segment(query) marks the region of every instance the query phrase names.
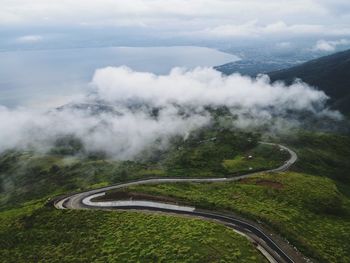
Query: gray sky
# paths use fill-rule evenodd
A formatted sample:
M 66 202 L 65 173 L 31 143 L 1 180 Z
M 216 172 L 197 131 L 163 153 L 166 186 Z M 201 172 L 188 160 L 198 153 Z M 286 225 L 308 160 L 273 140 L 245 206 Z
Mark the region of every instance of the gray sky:
M 313 38 L 316 48 L 330 49 L 344 44 L 350 34 L 350 0 L 271 0 L 266 1 L 256 0 L 134 0 L 130 1 L 118 0 L 0 0 L 0 37 L 4 38 L 6 43 L 20 46 L 37 45 L 46 41 L 57 41 L 57 39 L 65 37 L 65 31 L 57 33 L 57 28 L 71 28 L 85 32 L 91 30 L 105 30 L 113 37 L 126 37 L 132 42 L 133 38 L 142 35 L 143 39 L 148 38 L 152 39 L 150 44 L 156 44 L 157 40 L 171 39 L 200 42 L 243 40 L 248 39 L 254 41 L 266 39 L 281 41 L 282 45 L 289 45 L 284 40 L 294 38 Z M 333 43 L 323 43 L 317 45 L 317 40 L 324 40 L 333 41 Z M 6 30 L 10 30 L 16 34 L 5 34 Z

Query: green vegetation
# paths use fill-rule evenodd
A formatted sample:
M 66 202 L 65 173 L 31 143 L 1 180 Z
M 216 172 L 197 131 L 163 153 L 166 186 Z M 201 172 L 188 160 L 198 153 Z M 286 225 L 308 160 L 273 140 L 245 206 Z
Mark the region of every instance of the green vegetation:
M 231 261 L 237 255 L 237 262 L 258 262 L 263 260 L 248 241 L 222 226 L 197 220 L 159 215 L 97 211 L 57 211 L 50 205 L 44 205 L 48 199 L 58 195 L 140 178 L 165 176 L 192 177 L 212 177 L 233 176 L 249 171 L 257 171 L 277 167 L 287 159 L 287 154 L 276 147 L 258 144 L 259 136 L 251 133 L 233 132 L 228 129 L 210 127 L 190 134 L 187 139 L 173 138 L 166 150 L 151 149 L 142 153 L 133 161 L 118 161 L 106 159 L 103 153 L 85 153 L 80 143 L 71 138 L 59 140 L 49 154 L 41 155 L 30 152 L 9 151 L 0 156 L 0 226 L 1 253 L 3 262 L 112 262 L 117 260 L 134 261 L 137 257 L 142 261 L 185 261 L 194 262 Z M 155 196 L 161 200 L 177 200 L 213 210 L 232 211 L 255 221 L 260 220 L 268 227 L 285 237 L 305 254 L 322 262 L 350 262 L 350 248 L 348 244 L 350 229 L 350 189 L 349 172 L 350 137 L 332 134 L 300 132 L 280 138 L 281 142 L 296 150 L 300 159 L 293 169 L 296 173 L 266 174 L 234 183 L 153 185 L 133 187 L 127 191 Z
M 289 158 L 289 152 L 280 150 L 278 146 L 273 146 L 261 144 L 251 150 L 246 152 L 245 155 L 238 155 L 233 159 L 228 159 L 224 160 L 223 165 L 230 173 L 235 174 L 239 174 L 246 173 L 252 170 L 255 171 L 272 169 L 280 166 L 283 162 Z
M 321 176 L 326 176 L 344 184 L 350 185 L 350 137 L 333 134 L 321 133 L 299 132 L 298 134 L 284 138 L 282 140 L 292 146 L 296 151 L 299 157 L 299 160 L 294 168 L 295 170 Z
M 243 173 L 268 169 L 281 165 L 290 156 L 284 152 L 280 152 L 279 147 L 267 145 L 258 144 L 258 137 L 256 134 L 239 132 L 233 132 L 229 130 L 203 130 L 193 134 L 180 146 L 169 148 L 167 156 L 162 163 L 164 163 L 166 174 L 170 176 L 189 177 L 213 177 L 234 176 Z M 241 161 L 239 162 L 234 163 L 236 159 Z M 249 159 L 250 154 L 253 158 Z
M 187 183 L 148 185 L 129 187 L 130 191 L 176 198 L 185 203 L 190 203 L 196 206 L 213 210 L 231 211 L 255 220 L 260 220 L 285 237 L 300 249 L 304 254 L 323 262 L 350 262 L 350 246 L 348 241 L 350 237 L 350 199 L 340 193 L 332 180 L 304 174 L 292 173 L 282 173 L 280 174 L 265 174 L 237 182 L 225 183 L 191 184 Z
M 216 177 L 229 176 L 248 171 L 245 166 L 226 166 L 224 160 L 254 154 L 254 158 L 245 162 L 248 164 L 252 163 L 253 170 L 260 170 L 276 166 L 287 158 L 277 147 L 262 145 L 257 144 L 258 137 L 252 134 L 220 129 L 204 129 L 193 133 L 185 141 L 181 138 L 173 138 L 169 148 L 162 152 L 148 152 L 142 153 L 143 159 L 139 158 L 134 161 L 117 161 L 106 159 L 100 159 L 101 155 L 97 154 L 83 155 L 63 155 L 63 153 L 81 153 L 82 149 L 79 143 L 69 137 L 66 141 L 58 140 L 56 148 L 52 149 L 50 154 L 44 155 L 39 155 L 32 152 L 22 152 L 10 151 L 0 156 L 0 209 L 7 209 L 28 201 L 43 198 L 47 198 L 57 195 L 120 182 L 148 177 L 172 176 L 185 177 Z
M 166 167 L 166 171 L 169 176 L 177 176 L 182 177 L 186 176 L 191 177 L 219 177 L 229 174 L 229 172 L 222 164 L 223 160 L 234 157 L 239 154 L 243 154 L 257 146 L 257 137 L 251 134 L 234 132 L 227 130 L 202 130 L 190 135 L 182 145 L 174 144 L 175 148 L 173 147 L 169 148 L 167 156 L 163 162 Z
M 79 211 L 68 211 L 56 210 L 51 207 L 42 206 L 40 202 L 28 204 L 23 209 L 15 209 L 0 213 L 0 248 L 1 262 L 90 262 L 233 262 L 267 262 L 264 258 L 247 239 L 224 226 L 211 222 L 201 220 L 153 214 L 146 214 L 133 212 Z
M 350 114 L 350 105 L 349 80 L 348 75 L 350 71 L 350 50 L 346 51 L 340 52 L 309 61 L 300 65 L 294 66 L 294 67 L 269 73 L 269 75 L 272 81 L 282 80 L 288 83 L 292 82 L 297 78 L 301 79 L 305 82 L 325 92 L 329 96 L 331 97 L 331 105 L 345 113 Z
M 154 173 L 160 175 L 157 165 L 151 164 L 145 164 L 129 161 L 121 162 L 110 160 L 96 160 L 92 158 L 86 158 L 70 156 L 48 155 L 39 155 L 32 153 L 28 153 L 8 152 L 0 157 L 0 175 L 1 181 L 0 204 L 0 208 L 4 209 L 16 206 L 24 202 L 41 198 L 53 196 L 69 192 L 81 190 L 142 177 L 146 174 L 150 176 Z
M 205 176 L 222 176 L 234 172 L 234 168 L 226 169 L 223 165 L 224 160 L 259 152 L 262 148 L 257 143 L 258 137 L 255 135 L 216 129 L 206 129 L 189 135 L 187 139 L 173 138 L 168 149 L 164 151 L 144 152 L 134 161 L 119 161 L 109 160 L 101 153 L 85 154 L 81 144 L 72 138 L 59 139 L 56 146 L 49 154 L 43 155 L 32 152 L 23 152 L 9 151 L 0 156 L 0 252 L 2 262 L 123 262 L 134 262 L 138 260 L 146 262 L 231 262 L 233 257 L 237 262 L 265 262 L 264 258 L 247 239 L 220 225 L 199 220 L 157 215 L 146 215 L 137 213 L 94 211 L 56 211 L 50 203 L 43 205 L 52 197 L 62 194 L 140 178 L 166 176 L 196 177 Z M 255 169 L 262 169 L 271 156 L 262 156 L 267 159 L 263 166 L 256 165 Z M 270 147 L 277 156 L 281 156 L 278 149 Z

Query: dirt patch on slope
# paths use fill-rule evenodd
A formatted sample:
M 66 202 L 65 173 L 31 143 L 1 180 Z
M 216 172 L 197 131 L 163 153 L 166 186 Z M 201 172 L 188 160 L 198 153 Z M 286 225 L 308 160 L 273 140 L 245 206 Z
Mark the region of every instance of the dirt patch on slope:
M 252 184 L 264 186 L 269 187 L 275 189 L 281 189 L 285 186 L 281 183 L 276 181 L 265 179 L 257 179 L 248 178 L 240 180 L 240 183 L 248 184 Z
M 267 186 L 271 188 L 278 189 L 280 189 L 284 187 L 284 185 L 282 183 L 270 180 L 260 180 L 255 182 L 257 183 L 255 184 L 260 185 Z

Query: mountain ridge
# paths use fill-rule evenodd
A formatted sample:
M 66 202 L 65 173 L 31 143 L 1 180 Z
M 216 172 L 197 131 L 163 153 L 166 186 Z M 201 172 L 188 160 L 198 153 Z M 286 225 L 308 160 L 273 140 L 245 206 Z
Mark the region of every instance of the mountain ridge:
M 302 64 L 285 69 L 274 71 L 267 73 L 272 82 L 279 81 L 283 81 L 289 84 L 298 79 L 299 79 L 320 90 L 324 91 L 330 98 L 330 106 L 341 111 L 346 114 L 350 114 L 350 50 L 346 50 L 309 61 Z
M 255 77 L 260 74 L 265 74 L 269 76 L 272 82 L 281 81 L 291 85 L 296 80 L 300 79 L 303 81 L 319 90 L 323 91 L 330 97 L 329 106 L 333 109 L 339 110 L 346 115 L 350 115 L 350 50 L 343 51 L 320 57 L 301 63 L 292 62 L 288 60 L 284 61 L 278 60 L 278 63 L 274 63 L 274 60 L 268 61 L 248 60 L 229 63 L 214 67 L 217 70 L 226 75 L 230 75 L 236 72 L 253 77 Z

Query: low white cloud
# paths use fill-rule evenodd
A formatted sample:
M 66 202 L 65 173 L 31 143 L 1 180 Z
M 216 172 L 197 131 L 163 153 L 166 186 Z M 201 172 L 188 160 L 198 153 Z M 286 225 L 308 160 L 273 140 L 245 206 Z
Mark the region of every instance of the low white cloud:
M 58 111 L 45 112 L 32 110 L 25 108 L 14 110 L 10 110 L 0 106 L 0 120 L 6 123 L 6 128 L 0 130 L 0 140 L 0 151 L 13 148 L 24 149 L 33 149 L 43 152 L 49 151 L 54 144 L 56 139 L 62 136 L 69 135 L 73 135 L 82 141 L 86 150 L 90 152 L 104 152 L 113 157 L 119 159 L 130 159 L 146 148 L 154 145 L 155 148 L 166 147 L 169 137 L 176 135 L 185 136 L 191 131 L 206 124 L 209 120 L 206 115 L 195 115 L 185 118 L 178 116 L 175 109 L 168 108 L 160 113 L 157 119 L 152 118 L 147 114 L 141 111 L 135 112 L 130 111 L 125 108 L 119 108 L 119 113 L 106 112 L 96 115 L 88 111 L 88 109 L 81 110 L 74 108 L 64 108 Z
M 315 51 L 333 52 L 334 51 L 340 46 L 345 46 L 350 45 L 350 40 L 345 39 L 341 39 L 341 40 L 330 41 L 324 40 L 319 40 L 315 45 L 312 50 Z
M 127 67 L 107 68 L 97 70 L 93 79 L 93 83 L 99 96 L 104 100 L 111 101 L 135 100 L 150 103 L 157 106 L 162 106 L 172 103 L 183 105 L 188 105 L 203 106 L 208 105 L 249 108 L 256 107 L 274 107 L 283 110 L 293 109 L 298 110 L 306 110 L 315 111 L 315 104 L 320 104 L 324 103 L 327 97 L 323 92 L 315 90 L 304 83 L 300 82 L 296 82 L 290 86 L 286 86 L 282 83 L 270 84 L 268 76 L 261 76 L 255 79 L 237 74 L 226 76 L 221 75 L 221 73 L 211 68 L 198 68 L 188 71 L 181 68 L 175 68 L 167 75 L 156 75 L 151 73 L 141 72 L 136 72 Z
M 157 75 L 146 72 L 137 72 L 125 67 L 108 67 L 96 71 L 92 83 L 94 93 L 86 97 L 75 104 L 67 105 L 57 110 L 41 111 L 25 108 L 10 110 L 4 107 L 0 107 L 0 121 L 3 125 L 0 130 L 0 151 L 13 148 L 26 149 L 34 149 L 45 152 L 50 149 L 58 137 L 68 135 L 73 135 L 82 141 L 87 151 L 102 151 L 118 159 L 131 159 L 148 147 L 165 148 L 170 137 L 177 135 L 185 137 L 192 131 L 210 123 L 211 118 L 206 106 L 214 108 L 224 106 L 228 108 L 234 116 L 228 125 L 235 126 L 240 128 L 253 127 L 269 124 L 275 129 L 292 125 L 297 125 L 297 120 L 289 120 L 287 116 L 289 111 L 300 111 L 317 116 L 325 115 L 336 119 L 340 117 L 339 113 L 329 111 L 323 106 L 328 97 L 322 92 L 316 90 L 301 82 L 297 82 L 289 86 L 279 83 L 271 84 L 267 76 L 260 76 L 254 79 L 237 74 L 226 76 L 211 68 L 198 68 L 191 70 L 175 68 L 167 75 Z
M 27 35 L 23 36 L 16 38 L 16 42 L 26 44 L 36 43 L 42 41 L 43 39 L 43 37 L 39 35 Z

